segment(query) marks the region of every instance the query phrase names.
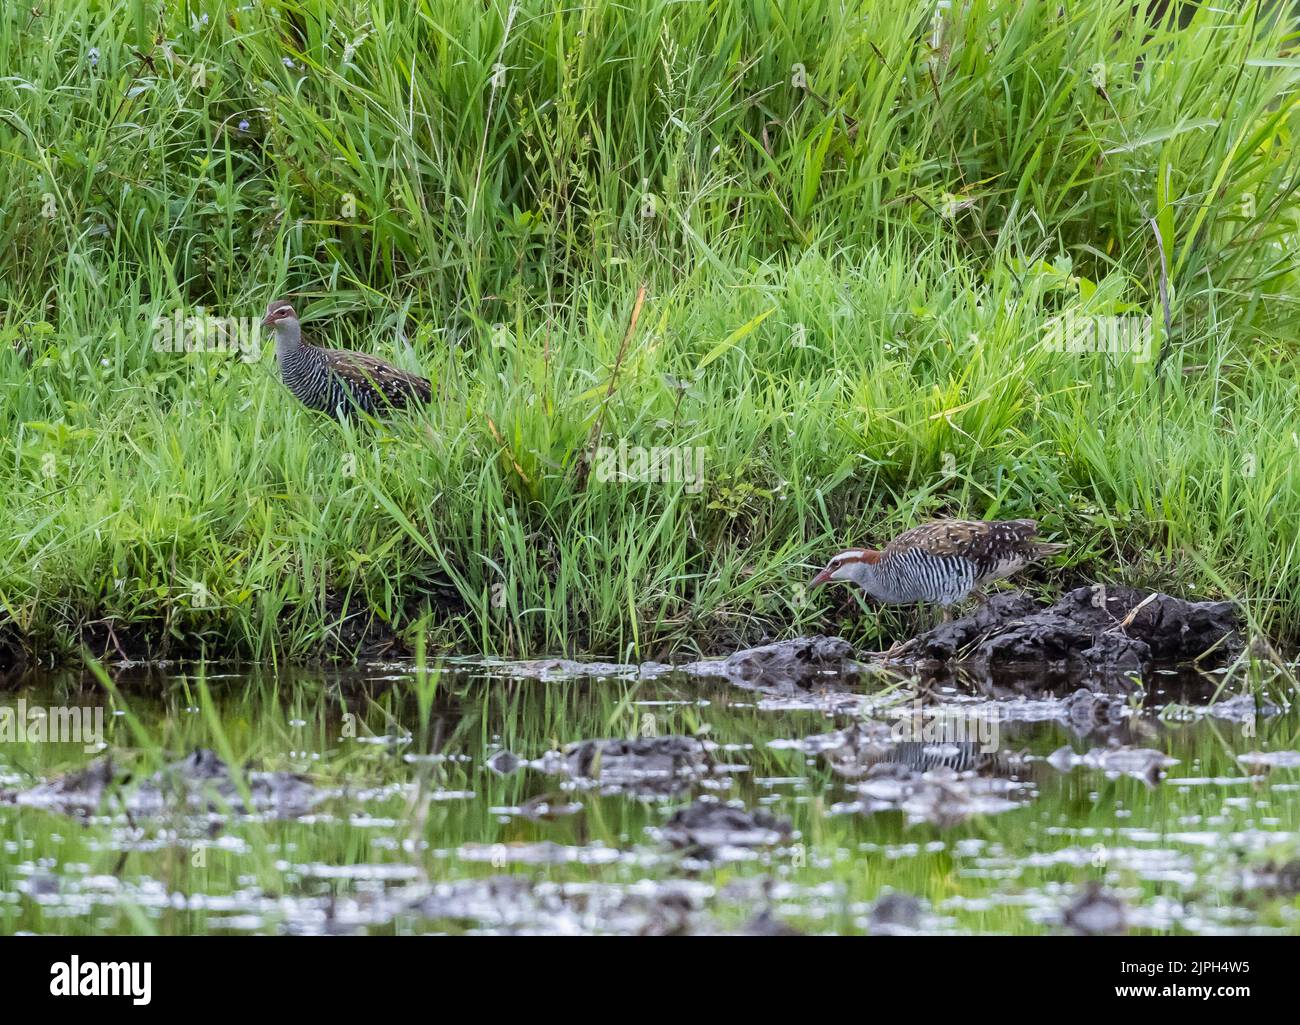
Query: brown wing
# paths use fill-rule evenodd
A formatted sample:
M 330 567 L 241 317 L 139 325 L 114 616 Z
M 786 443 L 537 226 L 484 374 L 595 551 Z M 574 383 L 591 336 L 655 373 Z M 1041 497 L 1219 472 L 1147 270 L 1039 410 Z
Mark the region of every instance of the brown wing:
M 412 402 L 423 404 L 430 402 L 432 397 L 432 386 L 428 380 L 401 370 L 378 358 L 366 354 L 340 350 L 324 350 L 331 369 L 356 387 L 369 389 L 377 392 L 385 402 L 400 409 Z
M 916 548 L 922 549 L 935 556 L 956 556 L 979 562 L 1013 553 L 1026 551 L 1033 546 L 1033 540 L 1037 533 L 1037 522 L 1032 520 L 990 521 L 941 520 L 919 526 L 903 533 L 890 542 L 885 551 L 886 555 L 904 552 Z

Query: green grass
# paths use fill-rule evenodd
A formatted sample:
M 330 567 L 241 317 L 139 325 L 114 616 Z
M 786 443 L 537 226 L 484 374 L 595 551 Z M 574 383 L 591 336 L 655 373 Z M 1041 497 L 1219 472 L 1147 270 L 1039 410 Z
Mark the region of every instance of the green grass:
M 1186 28 L 1133 22 L 1129 0 L 960 2 L 937 25 L 914 3 L 732 5 L 644 0 L 559 9 L 538 3 L 188 5 L 157 22 L 156 6 L 67 0 L 38 15 L 15 5 L 0 25 L 0 626 L 43 656 L 72 656 L 83 636 L 268 659 L 350 650 L 367 615 L 410 637 L 423 619 L 439 643 L 500 654 L 581 651 L 648 657 L 828 625 L 801 587 L 829 553 L 938 515 L 1035 516 L 1071 549 L 1050 577 L 1117 580 L 1243 600 L 1257 626 L 1284 640 L 1300 639 L 1300 450 L 1296 364 L 1300 50 L 1293 27 L 1267 8 L 1198 12 Z M 275 378 L 273 359 L 153 351 L 154 317 L 253 317 L 279 293 L 296 295 L 322 338 L 422 368 L 440 390 L 431 410 L 384 425 L 338 425 L 297 407 Z M 1042 343 L 1045 318 L 1063 313 L 1151 316 L 1158 359 L 1051 352 Z M 581 470 L 598 430 L 604 444 L 705 448 L 705 484 L 599 481 Z M 846 629 L 869 644 L 894 627 L 870 616 Z

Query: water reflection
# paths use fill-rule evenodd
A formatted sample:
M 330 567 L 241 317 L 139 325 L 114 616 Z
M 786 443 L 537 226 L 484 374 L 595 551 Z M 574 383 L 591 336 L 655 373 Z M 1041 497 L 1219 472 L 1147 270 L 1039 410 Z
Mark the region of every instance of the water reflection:
M 1284 698 L 1216 692 L 1221 680 L 1160 674 L 1126 695 L 1102 696 L 1069 684 L 1027 688 L 1008 681 L 869 679 L 856 689 L 830 679 L 810 692 L 769 696 L 729 684 L 603 664 L 591 676 L 571 663 L 459 663 L 429 673 L 395 663 L 337 672 L 136 669 L 115 676 L 111 695 L 91 676 L 28 677 L 10 686 L 0 705 L 44 710 L 45 726 L 58 726 L 58 709 L 91 710 L 103 726 L 97 744 L 47 731 L 0 742 L 0 926 L 7 932 L 496 932 L 583 933 L 838 932 L 1297 931 L 1300 720 Z M 984 731 L 952 742 L 923 730 L 958 721 Z

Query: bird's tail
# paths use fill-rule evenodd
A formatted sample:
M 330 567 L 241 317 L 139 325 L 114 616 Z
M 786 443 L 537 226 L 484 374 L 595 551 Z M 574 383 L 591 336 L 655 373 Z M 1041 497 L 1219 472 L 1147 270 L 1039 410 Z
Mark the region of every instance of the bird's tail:
M 1062 553 L 1067 549 L 1067 545 L 1062 543 L 1040 542 L 1036 542 L 1033 547 L 1035 558 L 1043 558 Z

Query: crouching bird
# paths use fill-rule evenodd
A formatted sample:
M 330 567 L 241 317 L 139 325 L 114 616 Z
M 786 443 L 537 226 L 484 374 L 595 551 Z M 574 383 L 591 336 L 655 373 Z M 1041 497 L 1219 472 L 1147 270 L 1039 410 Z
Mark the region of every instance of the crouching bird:
M 838 553 L 811 582 L 810 590 L 832 581 L 855 581 L 868 596 L 884 604 L 934 603 L 942 606 L 945 622 L 949 617 L 949 607 L 992 581 L 1008 577 L 1037 560 L 1063 551 L 1066 545 L 1037 541 L 1037 521 L 1027 519 L 1004 521 L 942 520 L 918 526 L 897 536 L 881 550 L 853 549 Z
M 293 307 L 287 300 L 279 299 L 269 303 L 262 325 L 275 328 L 276 354 L 284 384 L 305 406 L 341 418 L 360 412 L 376 417 L 389 410 L 430 403 L 432 396 L 431 381 L 399 369 L 379 358 L 358 352 L 320 347 L 304 341 L 300 324 Z

